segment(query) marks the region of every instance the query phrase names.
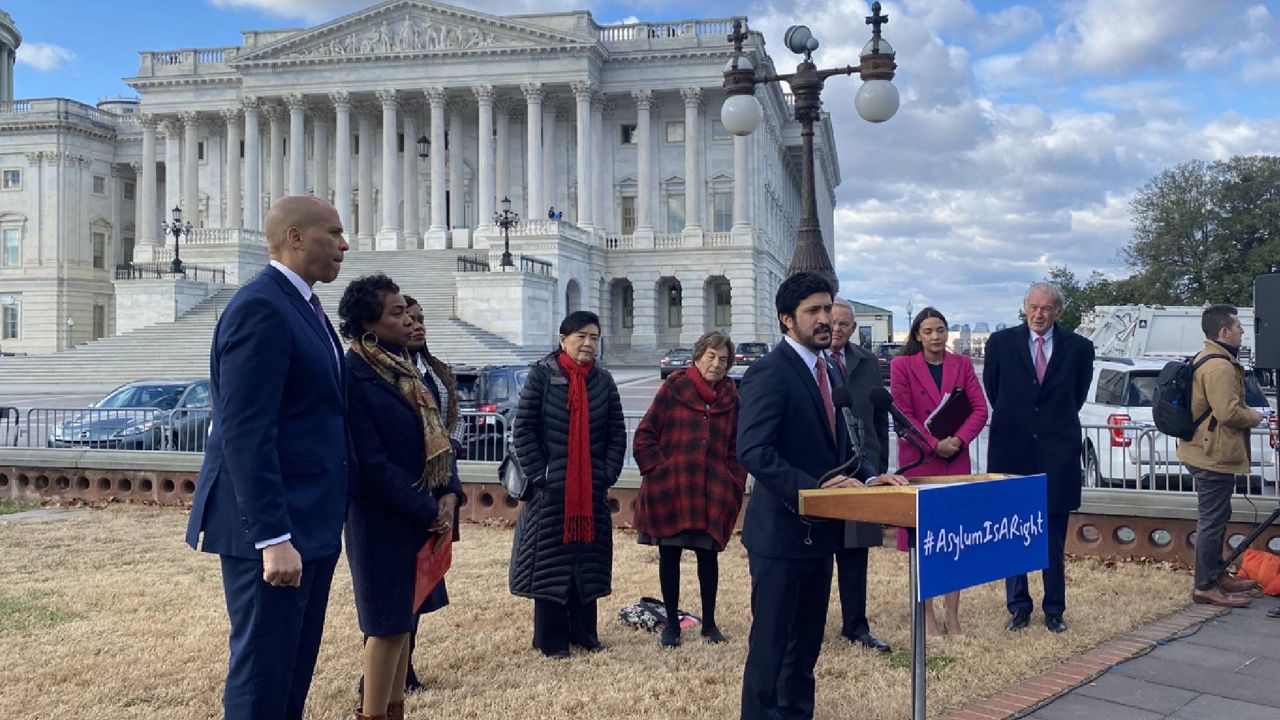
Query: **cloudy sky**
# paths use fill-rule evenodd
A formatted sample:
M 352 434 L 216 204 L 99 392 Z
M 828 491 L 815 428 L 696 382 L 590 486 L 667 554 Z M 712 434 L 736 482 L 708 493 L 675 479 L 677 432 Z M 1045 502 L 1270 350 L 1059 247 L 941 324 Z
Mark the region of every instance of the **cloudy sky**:
M 836 212 L 836 262 L 844 295 L 905 313 L 905 305 L 936 304 L 953 322 L 1010 321 L 1015 317 L 1023 288 L 1053 265 L 1066 264 L 1079 274 L 1125 272 L 1117 253 L 1130 237 L 1128 200 L 1154 173 L 1190 159 L 1214 160 L 1238 154 L 1280 154 L 1280 4 L 1274 0 L 1065 0 L 1038 2 L 955 0 L 902 0 L 882 3 L 891 19 L 884 32 L 897 51 L 902 108 L 894 119 L 876 127 L 859 120 L 851 104 L 857 81 L 834 78 L 823 96 L 835 126 L 843 179 Z M 137 71 L 137 50 L 236 45 L 241 30 L 295 27 L 324 21 L 372 3 L 352 0 L 137 0 L 121 4 L 85 0 L 11 0 L 4 4 L 24 35 L 15 82 L 18 97 L 66 96 L 90 103 L 105 95 L 130 94 L 120 79 Z M 698 11 L 703 18 L 747 14 L 781 69 L 794 62 L 780 42 L 787 25 L 807 23 L 823 43 L 815 56 L 823 66 L 854 64 L 869 34 L 863 20 L 870 5 L 859 0 L 709 1 Z M 652 21 L 686 19 L 688 4 L 667 0 L 604 2 L 593 0 L 463 0 L 455 4 L 489 12 L 513 13 L 587 8 L 601 24 L 636 18 Z

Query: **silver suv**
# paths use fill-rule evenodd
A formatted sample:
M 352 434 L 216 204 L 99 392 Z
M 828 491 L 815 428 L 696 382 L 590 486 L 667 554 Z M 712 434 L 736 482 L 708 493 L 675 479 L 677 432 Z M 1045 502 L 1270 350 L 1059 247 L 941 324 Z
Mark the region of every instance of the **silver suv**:
M 1157 378 L 1167 359 L 1106 358 L 1096 360 L 1086 402 L 1080 413 L 1084 436 L 1083 462 L 1085 486 L 1124 486 L 1159 490 L 1190 491 L 1194 489 L 1189 472 L 1176 458 L 1176 439 L 1157 431 L 1152 418 L 1152 404 Z M 1269 416 L 1251 434 L 1252 473 L 1240 481 L 1240 492 L 1275 495 L 1277 478 L 1277 419 L 1253 374 L 1250 370 L 1246 375 L 1246 403 Z

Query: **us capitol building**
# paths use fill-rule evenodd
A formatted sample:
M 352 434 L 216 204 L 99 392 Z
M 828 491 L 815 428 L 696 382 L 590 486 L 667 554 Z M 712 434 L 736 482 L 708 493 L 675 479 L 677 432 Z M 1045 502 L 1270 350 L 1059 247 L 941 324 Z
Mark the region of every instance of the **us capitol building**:
M 239 46 L 142 52 L 137 75 L 125 79 L 139 97 L 102 100 L 95 108 L 69 99 L 13 99 L 13 51 L 22 40 L 10 16 L 0 13 L 0 352 L 44 354 L 150 324 L 173 321 L 205 297 L 250 279 L 266 262 L 263 219 L 273 201 L 288 194 L 314 194 L 339 208 L 358 267 L 381 269 L 408 287 L 396 267 L 419 254 L 449 264 L 444 283 L 420 292 L 450 294 L 451 316 L 520 345 L 549 343 L 560 318 L 569 310 L 590 309 L 601 314 L 607 351 L 619 358 L 651 358 L 667 346 L 689 345 L 707 329 L 724 328 L 738 341 L 777 339 L 773 297 L 791 257 L 800 211 L 801 140 L 788 97 L 776 83 L 757 87 L 764 122 L 750 137 L 731 136 L 719 120 L 732 19 L 599 26 L 588 11 L 496 17 L 423 0 L 391 0 L 313 28 L 246 32 Z M 817 207 L 829 255 L 834 258 L 832 218 L 839 168 L 829 117 L 815 131 Z M 188 277 L 164 274 L 175 252 L 166 226 L 176 207 L 192 227 L 179 246 Z M 515 268 L 502 268 L 503 232 L 493 221 L 505 197 L 521 221 L 509 231 Z M 762 37 L 752 31 L 745 47 L 757 69 L 774 72 Z M 345 268 L 337 287 L 356 277 Z

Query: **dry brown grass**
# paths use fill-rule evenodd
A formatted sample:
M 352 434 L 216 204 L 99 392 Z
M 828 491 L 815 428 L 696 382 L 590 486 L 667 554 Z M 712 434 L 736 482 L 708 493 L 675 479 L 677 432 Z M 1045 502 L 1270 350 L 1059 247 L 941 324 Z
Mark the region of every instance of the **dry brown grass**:
M 0 716 L 89 720 L 219 718 L 220 691 L 227 657 L 227 624 L 216 557 L 191 551 L 180 542 L 186 515 L 167 508 L 114 507 L 55 521 L 0 526 Z M 466 526 L 449 579 L 453 605 L 425 619 L 415 662 L 429 690 L 409 700 L 409 715 L 479 719 L 554 718 L 736 718 L 749 622 L 749 584 L 745 552 L 736 541 L 722 557 L 720 620 L 731 644 L 713 647 L 694 638 L 675 651 L 659 650 L 655 635 L 624 629 L 615 620 L 618 607 L 657 592 L 656 551 L 636 545 L 630 533 L 617 533 L 614 594 L 600 603 L 601 637 L 613 647 L 598 655 L 576 654 L 570 661 L 547 661 L 530 648 L 531 603 L 507 594 L 506 571 L 511 535 L 506 528 Z M 935 716 L 992 692 L 1184 604 L 1189 584 L 1187 576 L 1154 567 L 1075 561 L 1068 565 L 1070 633 L 1054 637 L 1034 617 L 1032 629 L 1014 637 L 1004 631 L 1003 587 L 995 583 L 963 593 L 968 638 L 930 641 L 931 656 L 944 659 L 930 676 L 929 702 Z M 818 667 L 818 718 L 898 719 L 908 715 L 910 677 L 900 654 L 890 659 L 840 641 L 838 607 L 833 598 L 825 648 Z M 345 561 L 338 563 L 326 633 L 309 702 L 308 718 L 338 720 L 352 707 L 360 644 Z M 872 553 L 869 606 L 874 630 L 900 649 L 909 641 L 905 555 L 886 548 Z M 697 579 L 690 559 L 683 574 L 684 607 L 697 613 Z

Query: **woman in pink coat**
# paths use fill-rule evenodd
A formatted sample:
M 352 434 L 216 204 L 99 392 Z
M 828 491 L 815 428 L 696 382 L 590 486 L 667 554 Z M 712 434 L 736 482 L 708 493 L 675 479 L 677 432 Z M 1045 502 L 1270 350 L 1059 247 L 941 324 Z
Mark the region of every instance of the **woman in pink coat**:
M 983 390 L 969 358 L 946 351 L 948 330 L 944 316 L 933 307 L 925 307 L 913 319 L 908 339 L 891 365 L 891 393 L 895 404 L 924 434 L 929 446 L 924 463 L 905 473 L 909 477 L 961 475 L 972 473 L 969 446 L 984 428 L 988 415 L 988 408 Z M 956 387 L 964 388 L 971 405 L 971 413 L 954 436 L 938 439 L 925 428 L 925 420 Z M 959 619 L 959 591 L 945 595 L 947 633 L 955 637 L 963 634 Z M 920 459 L 918 451 L 899 434 L 899 466 L 906 466 Z M 929 636 L 940 636 L 942 632 L 937 623 L 931 601 L 926 601 L 926 631 Z M 905 532 L 899 531 L 899 549 L 905 549 Z

